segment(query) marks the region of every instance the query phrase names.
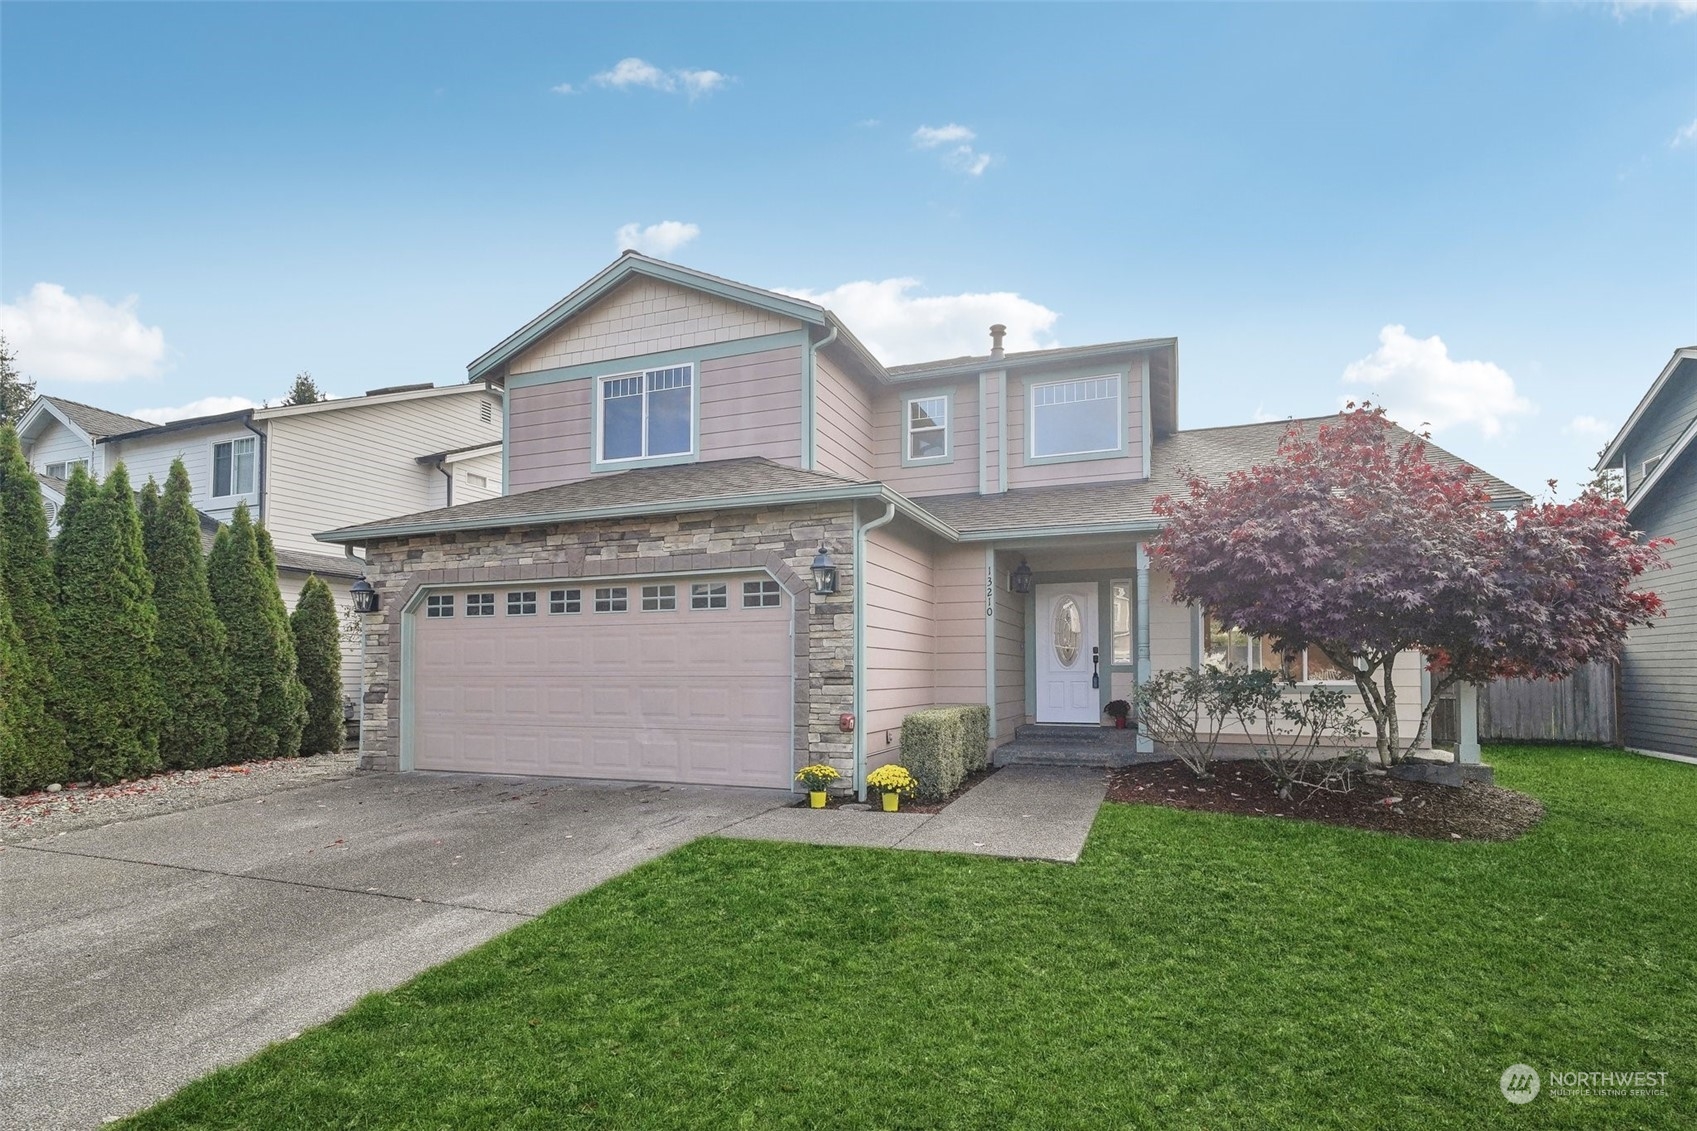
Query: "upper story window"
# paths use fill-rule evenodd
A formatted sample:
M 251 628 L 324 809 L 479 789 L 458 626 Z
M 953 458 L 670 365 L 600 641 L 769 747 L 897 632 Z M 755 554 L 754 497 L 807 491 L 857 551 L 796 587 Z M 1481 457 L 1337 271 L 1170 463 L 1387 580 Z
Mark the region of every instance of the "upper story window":
M 213 445 L 213 474 L 212 497 L 219 498 L 251 494 L 254 490 L 256 465 L 256 436 L 217 443 Z
M 906 400 L 904 464 L 947 460 L 950 455 L 950 399 L 946 394 L 912 397 Z
M 79 466 L 87 470 L 89 462 L 87 458 L 83 458 L 46 464 L 43 470 L 44 474 L 49 477 L 63 480 L 68 479 L 73 469 Z
M 1096 377 L 1031 384 L 1028 388 L 1029 418 L 1029 454 L 1034 459 L 1118 453 L 1123 447 L 1124 413 L 1121 402 L 1121 379 L 1117 374 Z
M 692 454 L 694 427 L 693 365 L 686 365 L 597 379 L 600 462 L 615 462 Z

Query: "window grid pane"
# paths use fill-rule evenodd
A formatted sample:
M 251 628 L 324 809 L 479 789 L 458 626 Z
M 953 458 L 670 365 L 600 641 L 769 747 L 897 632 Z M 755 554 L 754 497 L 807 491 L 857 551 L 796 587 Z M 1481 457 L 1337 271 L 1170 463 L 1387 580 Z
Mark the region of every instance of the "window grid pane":
M 581 612 L 581 589 L 558 589 L 550 591 L 550 614 L 575 614 Z
M 775 607 L 781 605 L 781 590 L 776 581 L 775 580 L 743 582 L 743 608 Z
M 466 595 L 466 617 L 493 617 L 495 613 L 495 595 L 491 593 L 475 593 Z
M 693 450 L 693 367 L 686 365 L 600 379 L 601 459 L 611 461 L 686 454 Z
M 626 587 L 600 587 L 595 590 L 594 611 L 598 613 L 619 612 L 625 612 L 628 608 L 628 591 Z
M 1116 452 L 1120 448 L 1122 432 L 1119 376 L 1104 376 L 1032 386 L 1030 390 L 1032 424 L 1031 435 L 1031 453 L 1034 458 Z
M 535 615 L 537 611 L 537 596 L 535 591 L 520 591 L 507 593 L 507 615 L 516 616 Z
M 699 610 L 724 609 L 728 607 L 727 587 L 725 583 L 695 583 L 691 589 L 691 608 Z
M 671 611 L 676 609 L 676 586 L 671 584 L 643 586 L 641 607 L 643 611 Z
M 427 597 L 426 618 L 451 618 L 454 614 L 454 599 L 453 595 L 434 594 Z

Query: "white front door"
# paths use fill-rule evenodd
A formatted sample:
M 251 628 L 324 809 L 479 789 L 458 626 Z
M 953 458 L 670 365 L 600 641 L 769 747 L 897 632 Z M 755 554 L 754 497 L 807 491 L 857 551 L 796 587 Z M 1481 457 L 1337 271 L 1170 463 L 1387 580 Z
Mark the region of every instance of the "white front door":
M 1093 680 L 1098 639 L 1095 583 L 1037 585 L 1035 591 L 1037 610 L 1035 674 L 1036 678 L 1036 720 L 1042 723 L 1100 724 L 1100 696 Z

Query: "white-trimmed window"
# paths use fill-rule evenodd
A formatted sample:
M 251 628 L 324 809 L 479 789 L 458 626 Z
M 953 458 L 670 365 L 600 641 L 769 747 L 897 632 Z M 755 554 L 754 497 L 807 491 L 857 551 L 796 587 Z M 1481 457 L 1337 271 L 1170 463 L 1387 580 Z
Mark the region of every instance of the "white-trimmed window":
M 507 593 L 506 613 L 510 616 L 528 616 L 537 614 L 537 591 L 516 591 Z
M 252 494 L 255 488 L 256 454 L 257 437 L 248 437 L 213 444 L 213 474 L 212 497 L 221 498 Z
M 950 398 L 945 394 L 913 397 L 905 401 L 905 439 L 904 460 L 907 464 L 946 460 L 950 454 Z
M 599 587 L 595 589 L 594 612 L 601 613 L 625 612 L 628 608 L 628 589 L 622 587 Z
M 691 454 L 693 450 L 694 414 L 693 366 L 687 365 L 598 378 L 597 383 L 600 462 L 614 462 Z
M 728 600 L 727 585 L 722 582 L 710 582 L 706 583 L 693 583 L 691 589 L 691 608 L 695 610 L 712 610 L 728 608 Z
M 452 594 L 432 594 L 427 596 L 426 609 L 426 618 L 453 618 L 455 598 Z
M 1121 396 L 1122 380 L 1117 374 L 1078 379 L 1032 384 L 1028 388 L 1030 426 L 1029 455 L 1035 459 L 1114 453 L 1121 451 L 1125 424 Z
M 576 614 L 581 612 L 582 602 L 582 596 L 581 589 L 556 589 L 550 591 L 549 602 L 549 614 Z
M 1228 665 L 1254 670 L 1278 671 L 1298 682 L 1353 682 L 1352 677 L 1331 660 L 1317 644 L 1295 652 L 1280 652 L 1270 639 L 1250 636 L 1240 629 L 1221 625 L 1210 615 L 1205 614 L 1203 626 L 1205 647 L 1203 665 L 1222 669 Z
M 88 458 L 83 458 L 46 464 L 42 472 L 49 477 L 63 480 L 67 480 L 73 469 L 80 466 L 86 470 L 89 464 Z
M 642 586 L 641 610 L 646 612 L 663 611 L 672 611 L 676 609 L 676 587 L 673 583 Z
M 466 602 L 465 615 L 469 617 L 493 617 L 495 613 L 495 595 L 491 593 L 474 593 L 466 595 Z
M 775 580 L 743 582 L 743 608 L 778 607 L 781 603 L 781 588 Z
M 1133 586 L 1130 580 L 1117 580 L 1110 583 L 1111 606 L 1111 662 L 1116 665 L 1133 663 Z

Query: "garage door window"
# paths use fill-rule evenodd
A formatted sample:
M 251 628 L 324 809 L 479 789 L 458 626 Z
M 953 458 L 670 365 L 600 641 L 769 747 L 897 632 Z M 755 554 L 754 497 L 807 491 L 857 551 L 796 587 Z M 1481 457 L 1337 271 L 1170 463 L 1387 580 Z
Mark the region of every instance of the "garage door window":
M 447 594 L 434 594 L 427 597 L 426 610 L 426 618 L 448 618 L 454 616 L 454 596 Z
M 696 583 L 691 586 L 691 608 L 696 610 L 728 609 L 727 585 L 723 583 Z
M 626 587 L 600 587 L 595 589 L 595 599 L 594 612 L 601 613 L 626 612 L 628 607 L 628 591 Z
M 781 590 L 777 582 L 773 580 L 753 581 L 743 583 L 743 608 L 778 607 L 781 603 Z
M 551 614 L 575 614 L 581 612 L 581 589 L 557 589 L 550 592 L 549 606 Z
M 661 611 L 671 611 L 676 609 L 676 586 L 671 584 L 643 586 L 641 609 L 646 612 Z
M 493 617 L 495 613 L 495 595 L 491 593 L 476 593 L 466 595 L 466 617 Z
M 537 595 L 535 591 L 522 591 L 507 593 L 507 615 L 512 616 L 522 616 L 535 615 L 537 611 Z

